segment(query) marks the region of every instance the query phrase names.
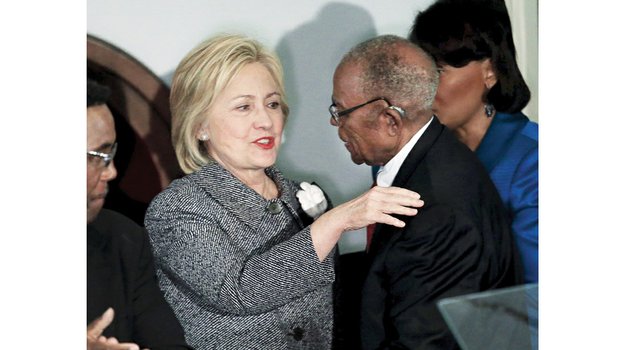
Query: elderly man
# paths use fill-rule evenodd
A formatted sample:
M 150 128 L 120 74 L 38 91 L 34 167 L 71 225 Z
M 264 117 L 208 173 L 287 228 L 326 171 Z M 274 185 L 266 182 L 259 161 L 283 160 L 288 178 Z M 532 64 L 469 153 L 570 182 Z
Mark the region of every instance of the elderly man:
M 107 191 L 107 183 L 115 178 L 117 173 L 113 161 L 116 150 L 116 136 L 113 117 L 105 103 L 109 94 L 108 88 L 88 79 L 87 86 L 87 293 L 87 349 L 92 350 L 103 350 L 140 349 L 139 344 L 142 348 L 157 349 L 191 349 L 185 342 L 183 330 L 170 307 L 165 301 L 157 283 L 148 237 L 142 228 L 129 219 L 118 213 L 102 208 Z
M 511 234 L 508 220 L 496 190 L 483 167 L 472 152 L 455 138 L 449 130 L 438 121 L 431 109 L 438 82 L 438 71 L 432 59 L 423 50 L 404 39 L 389 35 L 375 38 L 359 44 L 345 55 L 335 71 L 333 81 L 333 103 L 330 107 L 331 124 L 338 127 L 338 134 L 355 163 L 381 166 L 377 179 L 378 186 L 396 186 L 416 190 L 426 203 L 416 216 L 408 219 L 404 229 L 377 224 L 368 250 L 369 268 L 362 289 L 360 315 L 362 349 L 406 348 L 411 349 L 458 349 L 457 345 L 436 307 L 436 302 L 442 298 L 519 284 L 522 280 L 522 272 Z

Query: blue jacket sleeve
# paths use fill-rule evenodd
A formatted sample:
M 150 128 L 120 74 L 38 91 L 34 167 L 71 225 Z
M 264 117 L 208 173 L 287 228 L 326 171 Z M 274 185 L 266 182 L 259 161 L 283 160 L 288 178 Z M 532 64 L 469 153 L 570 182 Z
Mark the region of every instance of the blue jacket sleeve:
M 538 282 L 538 149 L 534 148 L 525 155 L 517 167 L 514 176 L 514 180 L 511 186 L 510 193 L 509 209 L 513 216 L 512 228 L 517 246 L 521 253 L 522 263 L 524 267 L 526 283 L 531 283 Z

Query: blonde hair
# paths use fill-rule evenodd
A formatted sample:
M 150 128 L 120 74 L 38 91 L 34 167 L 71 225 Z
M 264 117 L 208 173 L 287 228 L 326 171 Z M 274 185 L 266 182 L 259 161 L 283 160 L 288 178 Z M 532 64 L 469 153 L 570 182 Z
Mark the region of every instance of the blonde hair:
M 172 116 L 172 140 L 176 155 L 181 168 L 186 174 L 192 173 L 210 162 L 205 144 L 196 137 L 202 123 L 208 119 L 209 110 L 214 100 L 237 74 L 244 67 L 249 64 L 258 62 L 265 66 L 275 81 L 281 97 L 281 107 L 286 120 L 289 110 L 285 97 L 282 66 L 277 56 L 257 41 L 241 35 L 222 34 L 211 38 L 203 42 L 190 51 L 180 63 L 175 72 L 171 87 L 170 104 Z

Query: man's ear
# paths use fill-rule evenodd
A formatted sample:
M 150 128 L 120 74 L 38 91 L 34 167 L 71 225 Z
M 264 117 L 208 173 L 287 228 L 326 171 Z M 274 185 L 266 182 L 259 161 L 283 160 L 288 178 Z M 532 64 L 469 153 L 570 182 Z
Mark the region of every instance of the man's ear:
M 497 82 L 497 76 L 494 69 L 493 65 L 490 59 L 488 58 L 487 58 L 482 61 L 482 72 L 485 85 L 488 90 L 490 90 Z
M 395 109 L 390 108 L 386 108 L 381 115 L 382 121 L 385 125 L 387 129 L 390 136 L 397 136 L 400 132 L 402 128 L 403 124 L 402 116 L 401 116 L 400 112 Z

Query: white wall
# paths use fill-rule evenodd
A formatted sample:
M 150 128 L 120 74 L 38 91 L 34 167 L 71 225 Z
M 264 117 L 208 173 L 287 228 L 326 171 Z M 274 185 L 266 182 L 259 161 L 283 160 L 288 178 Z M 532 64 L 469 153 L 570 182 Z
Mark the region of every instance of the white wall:
M 430 5 L 434 0 L 362 0 L 337 2 L 322 0 L 287 1 L 283 0 L 241 1 L 219 0 L 215 1 L 197 0 L 88 0 L 87 13 L 87 32 L 113 44 L 139 60 L 169 84 L 177 64 L 188 51 L 207 37 L 220 32 L 242 33 L 254 37 L 278 53 L 283 63 L 291 113 L 285 132 L 286 140 L 279 157 L 278 166 L 288 177 L 298 180 L 316 181 L 326 190 L 335 204 L 339 204 L 365 191 L 371 183 L 370 166 L 353 164 L 336 131 L 329 123 L 328 107 L 331 102 L 332 74 L 342 55 L 358 42 L 380 34 L 392 34 L 406 36 L 416 14 Z M 344 235 L 340 245 L 343 252 L 363 249 L 365 239 L 362 230 Z
M 524 112 L 531 120 L 538 121 L 538 0 L 505 0 L 511 21 L 513 32 L 513 37 L 517 54 L 517 60 L 520 70 L 530 89 L 531 93 L 531 99 L 528 105 L 524 108 Z

